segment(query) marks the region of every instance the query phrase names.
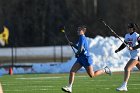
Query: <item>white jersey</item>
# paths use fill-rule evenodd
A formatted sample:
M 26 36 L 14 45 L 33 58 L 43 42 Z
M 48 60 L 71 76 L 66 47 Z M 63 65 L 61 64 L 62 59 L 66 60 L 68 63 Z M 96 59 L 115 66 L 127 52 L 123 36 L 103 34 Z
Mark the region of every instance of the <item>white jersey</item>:
M 129 44 L 128 45 L 131 47 L 135 47 L 134 46 L 138 45 L 138 40 L 140 40 L 139 34 L 135 32 L 132 34 L 129 33 L 125 35 L 125 42 Z M 140 49 L 135 49 L 137 50 L 131 50 L 133 51 L 130 50 L 131 59 L 138 59 L 136 60 L 140 59 L 137 57 L 140 57 Z

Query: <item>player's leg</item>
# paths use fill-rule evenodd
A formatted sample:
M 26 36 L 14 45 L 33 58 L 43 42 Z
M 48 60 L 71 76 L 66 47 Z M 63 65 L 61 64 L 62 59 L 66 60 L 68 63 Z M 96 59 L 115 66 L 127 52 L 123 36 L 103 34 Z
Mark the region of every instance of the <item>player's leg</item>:
M 73 84 L 74 80 L 75 73 L 83 66 L 79 63 L 77 61 L 73 66 L 70 71 L 69 80 L 69 85 L 71 86 Z
M 106 72 L 102 69 L 94 72 L 93 67 L 94 66 L 89 66 L 85 67 L 85 68 L 88 74 L 91 78 L 105 73 Z
M 124 69 L 125 70 L 124 75 L 124 82 L 128 82 L 130 75 L 130 71 L 131 71 L 133 67 L 137 65 L 139 61 L 131 59 L 130 61 L 129 59 L 129 61 L 126 65 Z
M 140 62 L 138 62 L 139 63 L 135 66 L 140 70 Z
M 124 81 L 121 87 L 120 87 L 115 90 L 122 91 L 127 91 L 127 83 L 129 79 L 130 75 L 130 71 L 131 71 L 133 67 L 137 65 L 139 61 L 132 59 L 130 60 L 129 60 L 124 69 L 125 70 L 124 73 Z
M 85 67 L 86 70 L 88 74 L 91 78 L 94 77 L 104 74 L 104 73 L 111 74 L 111 72 L 109 68 L 107 67 L 106 67 L 103 69 L 98 70 L 94 72 L 93 67 L 92 65 Z
M 140 71 L 140 57 L 138 55 L 138 61 L 139 61 L 136 65 L 136 66 Z
M 106 66 L 105 68 L 95 71 L 94 70 L 92 65 L 93 61 L 91 58 L 92 57 L 85 57 L 83 61 L 81 61 L 86 70 L 88 74 L 91 78 L 94 77 L 95 77 L 102 74 L 106 73 L 111 75 L 111 70 Z
M 70 71 L 69 78 L 69 85 L 62 88 L 63 91 L 71 93 L 72 91 L 72 87 L 74 80 L 75 74 L 82 66 L 80 63 L 76 62 L 72 67 Z

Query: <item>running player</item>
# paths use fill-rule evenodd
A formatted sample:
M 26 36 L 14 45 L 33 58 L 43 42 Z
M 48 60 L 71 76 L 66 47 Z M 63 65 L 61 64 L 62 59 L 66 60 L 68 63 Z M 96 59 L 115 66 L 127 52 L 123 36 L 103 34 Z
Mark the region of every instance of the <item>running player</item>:
M 94 72 L 92 64 L 92 60 L 89 59 L 91 59 L 89 54 L 88 43 L 85 35 L 86 31 L 86 27 L 85 26 L 82 26 L 78 27 L 78 32 L 77 30 L 79 37 L 78 46 L 77 46 L 72 43 L 70 43 L 72 46 L 78 50 L 75 56 L 77 59 L 73 66 L 72 67 L 70 71 L 69 79 L 69 83 L 68 86 L 62 87 L 62 89 L 63 91 L 71 93 L 72 91 L 72 87 L 74 80 L 75 73 L 83 66 L 86 70 L 89 76 L 92 78 L 99 75 L 104 74 L 104 73 L 111 74 L 111 73 L 110 69 L 106 66 L 104 69 L 100 69 L 100 70 Z
M 129 79 L 130 75 L 130 72 L 135 65 L 140 71 L 140 61 L 139 63 L 140 59 L 140 49 L 139 51 L 140 43 L 140 37 L 138 33 L 134 31 L 137 29 L 137 25 L 133 23 L 129 23 L 128 26 L 128 32 L 125 36 L 125 38 L 124 42 L 129 45 L 129 48 L 128 48 L 130 52 L 131 57 L 127 64 L 126 65 L 124 69 L 124 80 L 122 85 L 120 85 L 122 86 L 116 89 L 118 91 L 127 91 L 127 83 Z M 114 52 L 116 53 L 120 51 L 126 47 L 126 46 L 127 45 L 123 44 Z

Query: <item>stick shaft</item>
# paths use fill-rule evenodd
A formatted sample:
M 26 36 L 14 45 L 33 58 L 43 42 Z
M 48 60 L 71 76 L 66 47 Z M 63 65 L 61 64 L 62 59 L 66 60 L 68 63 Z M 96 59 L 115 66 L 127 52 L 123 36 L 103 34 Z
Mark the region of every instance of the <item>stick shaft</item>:
M 118 35 L 110 26 L 105 23 L 106 22 L 102 20 L 103 24 L 110 29 L 110 31 L 116 35 L 122 43 L 124 43 L 129 49 L 129 47 Z
M 74 46 L 70 45 L 70 40 L 68 38 L 66 33 L 65 32 L 64 30 L 65 39 L 66 38 L 73 51 L 76 55 L 76 52 L 73 47 Z

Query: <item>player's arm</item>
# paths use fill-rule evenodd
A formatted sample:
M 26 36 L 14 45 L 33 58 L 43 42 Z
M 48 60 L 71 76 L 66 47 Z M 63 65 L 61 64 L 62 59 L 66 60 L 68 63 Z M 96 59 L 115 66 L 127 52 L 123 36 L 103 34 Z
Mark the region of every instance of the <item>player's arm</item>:
M 75 44 L 71 42 L 69 42 L 69 44 L 79 51 L 81 51 L 82 50 L 82 46 L 84 41 L 83 36 L 82 38 L 80 35 L 79 40 L 77 44 Z M 77 52 L 79 53 L 81 52 Z
M 80 45 L 78 48 L 77 54 L 80 54 L 81 53 L 83 49 L 83 45 Z
M 71 42 L 69 42 L 70 45 L 74 47 L 74 48 L 78 50 L 78 46 L 75 44 Z
M 115 49 L 115 53 L 119 52 L 120 51 L 126 47 L 126 46 L 123 42 L 122 44 L 116 51 Z
M 135 46 L 131 48 L 134 50 L 135 50 L 139 48 L 140 48 L 140 35 L 137 39 L 138 43 L 139 44 Z
M 75 56 L 78 57 L 79 57 L 79 56 L 83 50 L 84 48 L 84 38 L 82 37 L 80 37 L 78 46 L 78 50 Z

